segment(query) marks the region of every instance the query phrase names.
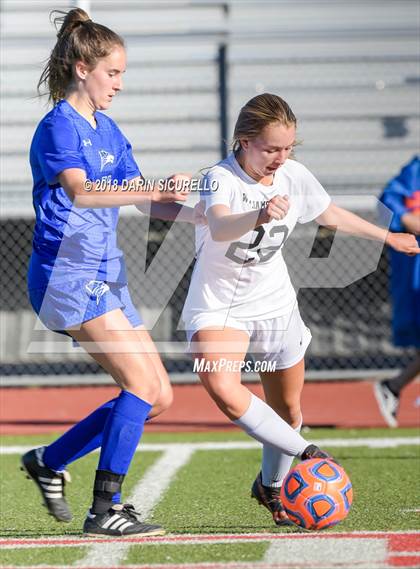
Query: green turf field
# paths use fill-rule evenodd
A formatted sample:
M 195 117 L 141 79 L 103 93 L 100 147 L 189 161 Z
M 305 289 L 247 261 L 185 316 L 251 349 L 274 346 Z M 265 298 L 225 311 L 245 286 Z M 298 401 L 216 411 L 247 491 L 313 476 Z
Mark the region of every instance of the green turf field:
M 253 442 L 237 431 L 231 433 L 169 434 L 144 435 L 145 450 L 137 453 L 124 487 L 124 498 L 145 496 L 148 519 L 163 524 L 170 535 L 227 535 L 280 533 L 289 531 L 275 527 L 268 512 L 250 498 L 250 486 L 259 468 L 260 452 L 259 448 L 216 448 L 223 442 Z M 354 485 L 354 502 L 349 517 L 340 525 L 324 532 L 384 531 L 419 530 L 419 499 L 420 449 L 413 438 L 419 436 L 419 431 L 414 429 L 376 430 L 342 430 L 314 429 L 303 433 L 308 440 L 333 439 L 343 446 L 326 447 L 344 466 Z M 69 524 L 59 524 L 46 514 L 34 483 L 27 480 L 19 470 L 20 446 L 35 446 L 48 442 L 52 436 L 3 437 L 3 450 L 14 445 L 13 454 L 0 454 L 1 478 L 0 494 L 1 498 L 0 538 L 80 537 L 83 520 L 91 498 L 91 487 L 98 455 L 92 454 L 69 467 L 73 481 L 67 488 L 67 494 L 75 519 Z M 264 560 L 271 542 L 261 539 L 254 542 L 181 543 L 135 544 L 126 547 L 115 566 L 143 564 L 179 564 L 211 562 L 226 563 L 238 562 L 250 567 Z M 0 566 L 68 566 L 82 564 L 90 548 L 77 543 L 70 547 L 38 547 L 30 549 L 11 548 L 2 550 Z M 138 483 L 160 465 L 168 477 L 166 488 L 155 497 Z M 395 446 L 373 448 L 365 445 L 366 439 L 395 440 Z M 180 461 L 177 469 L 170 473 L 173 459 Z M 216 443 L 215 448 L 202 447 L 205 442 Z M 411 438 L 398 445 L 398 438 Z M 142 512 L 141 501 L 135 505 Z

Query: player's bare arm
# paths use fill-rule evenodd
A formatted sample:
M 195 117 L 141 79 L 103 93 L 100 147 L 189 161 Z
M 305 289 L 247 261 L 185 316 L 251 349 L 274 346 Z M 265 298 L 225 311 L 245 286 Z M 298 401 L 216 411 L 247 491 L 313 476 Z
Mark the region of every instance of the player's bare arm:
M 63 170 L 58 177 L 58 182 L 62 186 L 73 203 L 75 207 L 84 208 L 97 208 L 118 207 L 130 205 L 145 205 L 151 203 L 167 204 L 179 201 L 184 202 L 187 198 L 189 185 L 185 184 L 181 191 L 162 191 L 158 184 L 154 185 L 151 191 L 144 184 L 144 179 L 140 176 L 128 181 L 132 188 L 138 185 L 138 191 L 128 191 L 122 186 L 118 186 L 108 191 L 99 191 L 97 182 L 92 182 L 87 179 L 85 171 L 78 168 L 70 168 Z M 169 178 L 175 182 L 180 181 L 187 180 L 187 175 L 183 174 L 175 174 Z
M 329 206 L 316 220 L 318 224 L 349 234 L 360 237 L 381 241 L 388 245 L 397 251 L 411 255 L 420 254 L 420 249 L 414 236 L 406 233 L 392 233 L 367 221 L 355 214 L 336 205 L 332 202 Z
M 230 208 L 224 205 L 215 205 L 207 211 L 208 224 L 210 229 L 211 235 L 214 241 L 231 241 L 240 238 L 249 231 L 265 223 L 269 223 L 272 219 L 279 220 L 284 218 L 289 208 L 289 203 L 287 198 L 277 195 L 272 198 L 265 207 L 260 210 L 251 211 L 243 214 L 232 214 Z
M 189 207 L 183 204 L 173 203 L 149 202 L 136 206 L 139 211 L 154 218 L 166 221 L 186 222 L 195 225 L 207 225 L 207 218 L 204 213 L 205 204 L 202 200 L 193 207 Z

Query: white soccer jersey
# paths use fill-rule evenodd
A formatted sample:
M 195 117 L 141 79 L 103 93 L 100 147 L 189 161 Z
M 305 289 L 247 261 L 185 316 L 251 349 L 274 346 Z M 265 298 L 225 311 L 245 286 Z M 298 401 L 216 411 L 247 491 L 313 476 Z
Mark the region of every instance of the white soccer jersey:
M 202 198 L 206 203 L 206 211 L 214 205 L 222 204 L 230 208 L 232 215 L 262 209 L 274 195 L 288 196 L 290 206 L 286 217 L 279 221 L 273 220 L 250 231 L 234 242 L 217 242 L 213 240 L 208 226 L 196 226 L 196 241 L 197 259 L 183 313 L 183 318 L 187 329 L 197 317 L 206 313 L 243 320 L 261 320 L 284 315 L 291 312 L 296 302 L 296 297 L 281 250 L 297 223 L 309 222 L 325 211 L 330 203 L 330 198 L 322 186 L 306 167 L 293 160 L 288 160 L 276 171 L 272 186 L 264 186 L 247 175 L 237 162 L 233 153 L 211 169 L 206 176 L 206 187 L 218 189 L 204 191 Z

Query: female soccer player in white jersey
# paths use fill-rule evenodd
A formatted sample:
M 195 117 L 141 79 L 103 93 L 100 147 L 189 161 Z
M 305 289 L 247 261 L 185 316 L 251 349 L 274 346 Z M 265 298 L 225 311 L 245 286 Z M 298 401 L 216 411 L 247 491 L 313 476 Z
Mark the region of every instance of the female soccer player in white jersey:
M 290 158 L 296 135 L 296 118 L 287 103 L 276 95 L 262 94 L 253 98 L 241 109 L 234 132 L 233 152 L 209 171 L 206 178 L 207 190 L 203 196 L 208 224 L 197 229 L 197 259 L 183 313 L 183 317 L 191 351 L 201 364 L 200 380 L 220 409 L 235 423 L 251 436 L 263 443 L 262 467 L 252 487 L 252 495 L 271 512 L 276 525 L 290 524 L 279 499 L 281 483 L 295 457 L 326 456 L 320 449 L 307 443 L 299 433 L 302 422 L 300 398 L 304 380 L 304 355 L 312 336 L 300 316 L 295 294 L 281 250 L 296 224 L 316 220 L 319 224 L 336 228 L 347 233 L 385 242 L 395 249 L 410 254 L 420 252 L 413 235 L 390 233 L 335 205 L 316 178 L 300 163 Z M 256 353 L 259 359 L 275 362 L 275 372 L 260 372 L 266 403 L 254 395 L 241 383 L 240 365 L 248 350 Z
M 152 191 L 142 192 L 143 179 L 132 154 L 131 146 L 112 119 L 99 111 L 108 109 L 114 96 L 122 89 L 122 76 L 126 68 L 126 56 L 123 39 L 108 28 L 93 22 L 83 10 L 75 8 L 57 20 L 62 22 L 55 45 L 38 86 L 46 85 L 54 106 L 38 125 L 31 146 L 30 159 L 34 182 L 33 197 L 36 220 L 28 278 L 29 298 L 43 323 L 52 330 L 69 335 L 83 346 L 121 388 L 120 395 L 94 412 L 49 446 L 30 451 L 22 457 L 23 468 L 38 486 L 49 513 L 60 521 L 70 521 L 72 516 L 64 496 L 65 466 L 100 445 L 101 452 L 93 490 L 93 502 L 84 524 L 84 533 L 113 536 L 161 534 L 162 527 L 140 522 L 132 505 L 120 503 L 121 486 L 142 433 L 145 420 L 158 414 L 171 404 L 172 394 L 168 377 L 151 339 L 130 299 L 122 251 L 117 246 L 116 231 L 120 206 L 135 205 L 141 208 L 149 203 L 153 215 L 162 219 L 194 222 L 194 210 L 175 203 L 187 199 L 184 191 L 163 192 L 158 182 Z M 179 174 L 171 178 L 172 183 L 189 181 L 187 176 Z

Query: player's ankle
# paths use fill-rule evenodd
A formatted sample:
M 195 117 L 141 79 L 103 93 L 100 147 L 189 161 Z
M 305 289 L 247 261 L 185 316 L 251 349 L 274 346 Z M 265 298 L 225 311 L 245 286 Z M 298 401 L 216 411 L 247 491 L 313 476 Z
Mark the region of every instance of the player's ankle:
M 109 510 L 114 505 L 113 500 L 114 495 L 121 492 L 122 483 L 125 475 L 118 474 L 104 470 L 97 470 L 96 473 L 94 485 L 94 497 L 92 506 L 90 510 L 92 514 L 103 514 Z

